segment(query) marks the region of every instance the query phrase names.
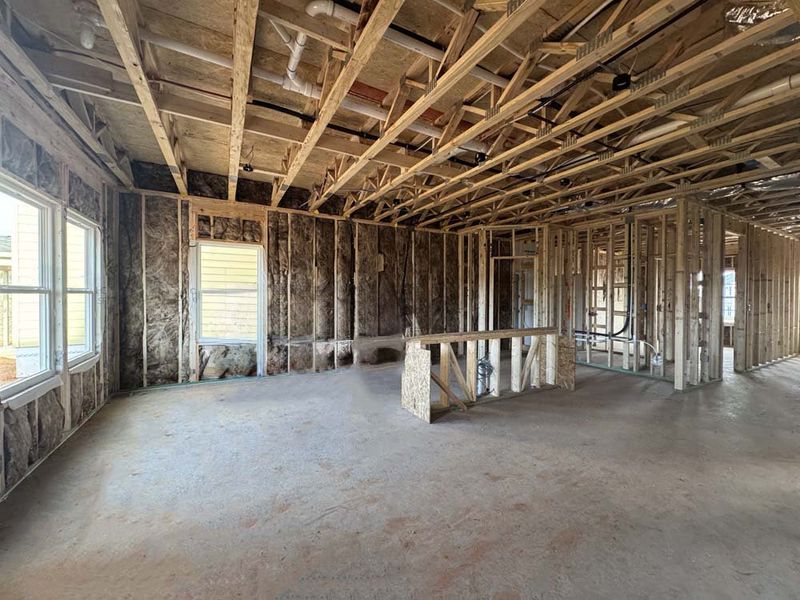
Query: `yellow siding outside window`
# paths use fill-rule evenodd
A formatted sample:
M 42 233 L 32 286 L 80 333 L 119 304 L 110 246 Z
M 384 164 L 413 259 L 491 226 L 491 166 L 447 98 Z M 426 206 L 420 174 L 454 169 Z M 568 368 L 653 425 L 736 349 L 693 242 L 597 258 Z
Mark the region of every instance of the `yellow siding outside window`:
M 204 339 L 246 341 L 256 341 L 258 329 L 258 292 L 259 252 L 257 247 L 231 244 L 200 244 L 199 285 L 200 325 L 200 337 Z

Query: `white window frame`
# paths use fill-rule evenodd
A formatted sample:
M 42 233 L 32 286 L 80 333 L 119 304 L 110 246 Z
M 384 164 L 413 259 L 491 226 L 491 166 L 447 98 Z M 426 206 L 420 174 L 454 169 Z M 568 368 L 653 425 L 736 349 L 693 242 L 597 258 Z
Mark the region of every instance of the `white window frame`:
M 238 242 L 199 240 L 197 244 L 196 261 L 196 277 L 197 283 L 195 293 L 195 315 L 197 335 L 197 343 L 203 345 L 228 345 L 257 344 L 260 349 L 262 341 L 263 309 L 264 299 L 263 270 L 263 248 L 260 244 L 243 242 Z M 202 246 L 248 247 L 257 249 L 257 332 L 256 339 L 224 338 L 204 337 L 202 330 L 202 298 L 204 293 L 214 294 L 215 291 L 203 290 L 202 273 L 201 275 Z M 241 288 L 239 289 L 227 289 L 218 293 L 253 292 L 251 288 Z
M 85 319 L 87 330 L 87 337 L 90 341 L 91 346 L 89 350 L 68 360 L 68 368 L 73 372 L 80 366 L 86 363 L 94 363 L 99 356 L 101 350 L 102 334 L 101 320 L 97 316 L 102 314 L 101 286 L 102 276 L 102 248 L 100 228 L 97 223 L 72 210 L 67 210 L 66 222 L 86 230 L 87 247 L 85 260 L 86 288 L 66 288 L 66 296 L 63 309 L 66 321 L 68 317 L 68 300 L 71 293 L 88 294 L 90 299 L 86 304 L 86 314 Z M 64 341 L 67 356 L 69 352 L 69 341 L 67 336 Z M 67 229 L 65 225 L 63 234 L 67 236 Z M 65 273 L 65 281 L 68 281 L 68 273 Z M 67 322 L 67 331 L 70 326 Z
M 31 205 L 40 210 L 39 223 L 39 259 L 40 279 L 38 287 L 30 286 L 0 285 L 0 293 L 17 294 L 42 294 L 45 300 L 40 307 L 40 355 L 46 367 L 42 372 L 16 381 L 0 388 L 0 400 L 4 405 L 10 399 L 35 386 L 53 387 L 42 383 L 52 378 L 54 382 L 61 380 L 56 376 L 55 335 L 55 298 L 54 241 L 56 205 L 44 197 L 33 193 L 0 176 L 0 191 L 17 200 Z

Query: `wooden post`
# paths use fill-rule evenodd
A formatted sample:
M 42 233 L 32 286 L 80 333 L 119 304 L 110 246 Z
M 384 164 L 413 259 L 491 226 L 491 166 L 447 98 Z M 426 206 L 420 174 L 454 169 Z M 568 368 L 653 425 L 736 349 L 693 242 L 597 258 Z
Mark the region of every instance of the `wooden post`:
M 700 270 L 700 213 L 698 205 L 692 201 L 689 207 L 689 217 L 691 226 L 688 251 L 689 255 L 688 268 L 690 287 L 689 294 L 688 321 L 688 346 L 687 350 L 688 362 L 688 369 L 687 380 L 690 385 L 697 385 L 700 381 L 700 338 L 699 315 L 700 309 L 699 279 L 698 274 Z
M 595 272 L 593 262 L 593 247 L 592 242 L 593 230 L 590 226 L 587 232 L 587 238 L 585 248 L 583 276 L 586 288 L 585 313 L 585 325 L 584 329 L 588 332 L 594 331 L 592 320 L 592 313 L 594 312 L 593 301 L 595 294 Z M 592 354 L 592 345 L 588 336 L 585 343 L 586 357 L 586 362 L 591 364 Z
M 478 331 L 487 331 L 487 268 L 488 250 L 487 231 L 482 228 L 479 233 L 478 264 Z M 485 340 L 480 340 L 478 347 L 478 354 L 481 358 L 485 356 L 486 348 L 486 344 Z
M 607 243 L 606 256 L 606 333 L 609 337 L 614 331 L 614 281 L 615 277 L 614 258 L 614 241 L 615 227 L 613 223 L 609 226 L 609 235 Z M 613 357 L 614 343 L 608 336 L 606 345 L 607 349 L 607 367 L 613 367 Z
M 464 280 L 464 235 L 459 233 L 458 238 L 458 318 L 459 332 L 466 331 L 465 323 Z M 457 346 L 458 350 L 458 355 L 462 355 L 464 351 L 464 346 L 463 342 L 459 342 Z
M 511 392 L 522 392 L 522 345 L 523 339 L 520 337 L 513 337 L 511 340 Z
M 555 334 L 548 334 L 546 337 L 546 353 L 545 376 L 545 383 L 549 385 L 555 385 L 556 383 L 557 362 L 558 346 L 558 336 Z
M 631 310 L 628 320 L 628 328 L 623 334 L 626 338 L 631 337 L 630 333 L 636 333 L 637 327 L 637 303 L 639 286 L 638 275 L 639 260 L 638 256 L 639 244 L 639 224 L 634 220 L 630 227 L 625 228 L 624 246 L 625 260 L 625 268 L 630 274 L 630 279 L 626 276 L 625 284 L 628 288 L 625 295 L 627 304 L 625 310 L 630 306 Z M 624 370 L 631 370 L 631 353 L 636 351 L 636 342 L 625 341 L 623 345 L 622 364 Z
M 500 345 L 501 339 L 497 338 L 489 340 L 489 360 L 491 367 L 491 373 L 489 379 L 489 391 L 492 396 L 496 397 L 500 395 L 500 370 L 501 366 L 500 361 Z
M 661 261 L 659 267 L 660 289 L 660 319 L 658 332 L 659 340 L 658 348 L 661 360 L 658 373 L 661 377 L 665 377 L 666 367 L 666 354 L 668 334 L 668 314 L 667 307 L 671 302 L 671 297 L 669 296 L 667 282 L 667 252 L 668 248 L 667 239 L 668 228 L 666 215 L 661 215 L 660 238 L 660 251 Z
M 674 287 L 675 291 L 674 309 L 675 317 L 674 368 L 674 386 L 676 390 L 686 390 L 686 340 L 687 324 L 686 320 L 687 294 L 687 254 L 686 250 L 687 210 L 687 199 L 679 198 L 677 203 L 676 240 L 675 283 Z
M 466 341 L 466 361 L 465 378 L 470 394 L 472 398 L 477 398 L 477 341 Z
M 439 369 L 439 376 L 445 386 L 449 386 L 450 374 L 450 343 L 444 342 L 440 344 Z M 446 407 L 449 407 L 449 396 L 445 390 L 440 388 L 440 403 Z
M 747 368 L 747 346 L 749 315 L 748 305 L 749 295 L 749 278 L 748 274 L 749 242 L 750 238 L 748 226 L 743 234 L 738 236 L 738 250 L 736 264 L 735 281 L 736 285 L 734 339 L 734 371 L 743 373 Z
M 708 317 L 709 321 L 708 354 L 709 359 L 708 368 L 709 379 L 718 380 L 722 378 L 723 336 L 723 303 L 722 299 L 723 289 L 723 276 L 725 241 L 725 233 L 722 215 L 714 212 L 711 216 L 712 234 L 709 239 L 712 246 L 710 253 L 711 259 L 709 285 L 707 289 L 709 300 L 707 306 L 710 312 Z

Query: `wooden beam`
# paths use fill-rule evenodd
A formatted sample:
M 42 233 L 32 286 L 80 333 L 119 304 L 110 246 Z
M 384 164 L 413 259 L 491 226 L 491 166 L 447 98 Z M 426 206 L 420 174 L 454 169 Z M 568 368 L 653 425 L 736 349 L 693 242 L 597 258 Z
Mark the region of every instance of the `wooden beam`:
M 138 36 L 138 25 L 134 0 L 99 0 L 98 4 L 110 34 L 115 44 L 153 132 L 180 194 L 188 194 L 183 167 L 178 161 L 173 143 L 166 129 L 142 65 L 143 61 Z
M 464 14 L 459 21 L 458 26 L 445 52 L 436 74 L 436 79 L 442 76 L 458 59 L 461 55 L 472 31 L 480 14 L 477 10 L 469 9 Z
M 618 96 L 582 113 L 562 124 L 543 131 L 538 135 L 463 173 L 455 180 L 447 181 L 429 190 L 420 196 L 420 202 L 431 197 L 459 181 L 469 179 L 473 184 L 467 189 L 462 188 L 439 198 L 440 203 L 451 201 L 465 195 L 467 191 L 497 183 L 511 175 L 522 173 L 529 169 L 536 168 L 546 161 L 555 159 L 581 146 L 600 141 L 608 136 L 709 94 L 715 93 L 724 87 L 765 71 L 791 59 L 797 54 L 797 47 L 785 52 L 781 51 L 743 65 L 711 80 L 702 83 L 667 101 L 639 111 L 574 139 L 571 143 L 537 155 L 497 174 L 481 180 L 470 179 L 470 174 L 474 175 L 492 165 L 501 164 L 501 158 L 509 160 L 546 142 L 556 140 L 558 134 L 563 134 L 580 124 L 585 123 L 589 114 L 604 114 L 609 107 L 619 102 Z M 731 38 L 725 45 L 724 52 L 721 44 L 701 56 L 696 56 L 679 65 L 657 80 L 659 85 L 684 75 L 711 60 L 717 61 L 719 56 L 741 47 L 742 39 Z M 695 132 L 694 122 L 686 125 L 679 137 L 668 134 L 632 147 L 610 155 L 610 159 L 617 160 L 657 146 L 663 140 L 683 139 L 690 130 Z M 505 194 L 515 194 L 532 189 L 539 184 L 516 185 Z M 628 99 L 639 97 L 641 91 L 650 87 L 645 86 L 628 94 Z M 764 27 L 762 31 L 772 30 L 777 23 L 772 22 L 769 29 Z M 738 109 L 729 113 L 740 114 L 746 106 Z M 417 207 L 408 214 L 412 215 L 422 208 Z
M 236 195 L 248 96 L 251 74 L 251 68 L 256 26 L 259 4 L 259 0 L 235 0 L 234 11 L 234 24 L 233 69 L 231 89 L 231 123 L 229 140 L 228 199 L 234 202 Z
M 97 157 L 104 166 L 124 185 L 130 188 L 133 184 L 133 180 L 129 170 L 119 163 L 117 156 L 112 155 L 111 148 L 106 149 L 87 126 L 56 91 L 37 65 L 16 42 L 6 30 L 0 28 L 0 51 L 31 86 L 74 133 L 78 141 L 84 143 Z
M 661 0 L 628 23 L 606 36 L 602 36 L 592 43 L 590 51 L 581 53 L 571 61 L 542 79 L 465 131 L 458 135 L 448 143 L 443 145 L 430 155 L 419 161 L 417 166 L 404 172 L 383 188 L 370 195 L 366 200 L 370 202 L 376 200 L 398 185 L 412 177 L 426 165 L 439 162 L 464 145 L 496 127 L 507 122 L 534 105 L 542 96 L 546 96 L 565 82 L 582 73 L 589 67 L 614 55 L 622 48 L 642 38 L 680 11 L 692 7 L 692 0 Z M 470 50 L 478 46 L 480 40 Z M 502 18 L 495 25 L 502 23 Z
M 791 9 L 795 16 L 795 19 L 800 22 L 800 0 L 786 0 L 787 6 Z
M 721 58 L 751 45 L 755 42 L 784 28 L 791 20 L 787 15 L 781 13 L 698 54 L 636 87 L 626 90 L 564 122 L 551 128 L 546 128 L 526 141 L 491 157 L 486 161 L 462 173 L 458 178 L 446 181 L 428 190 L 420 196 L 419 202 L 439 196 L 438 202 L 443 203 L 462 197 L 471 190 L 500 182 L 511 174 L 519 173 L 540 164 L 540 160 L 547 160 L 562 154 L 558 150 L 518 163 L 505 172 L 480 180 L 474 179 L 476 175 L 488 169 L 504 165 L 514 158 L 547 142 L 551 142 L 586 124 L 615 110 L 635 99 L 645 97 L 652 92 L 708 65 L 717 64 Z M 606 135 L 640 123 L 650 115 L 654 116 L 666 112 L 663 106 L 650 108 L 614 122 L 602 128 Z M 694 93 L 709 93 L 718 91 L 721 79 L 717 78 L 715 86 L 694 86 Z M 440 196 L 446 189 L 468 179 L 472 184 L 467 188 L 459 189 L 444 196 Z M 580 138 L 581 143 L 603 139 L 595 136 L 596 130 Z M 672 108 L 689 101 L 682 97 L 669 102 Z M 419 162 L 420 166 L 433 160 L 429 157 Z M 392 185 L 402 182 L 408 171 L 402 177 L 395 180 Z M 400 203 L 396 209 L 412 203 Z M 731 82 L 738 82 L 741 78 L 735 78 Z M 530 89 L 523 94 L 528 97 Z
M 366 65 L 401 6 L 405 0 L 379 0 L 371 14 L 355 45 L 352 55 L 334 83 L 328 95 L 322 102 L 317 119 L 313 124 L 300 148 L 288 166 L 286 177 L 273 187 L 272 205 L 277 206 L 284 195 L 302 169 L 314 148 L 346 96 L 361 71 Z
M 477 65 L 480 61 L 500 44 L 544 4 L 544 0 L 525 0 L 515 11 L 500 18 L 476 43 L 472 45 L 436 83 L 430 91 L 418 100 L 377 140 L 373 143 L 368 151 L 361 157 L 332 185 L 326 191 L 313 208 L 317 208 L 356 175 L 375 154 L 394 141 L 402 132 L 431 106 L 437 102 Z M 356 211 L 358 207 L 353 207 L 350 212 Z

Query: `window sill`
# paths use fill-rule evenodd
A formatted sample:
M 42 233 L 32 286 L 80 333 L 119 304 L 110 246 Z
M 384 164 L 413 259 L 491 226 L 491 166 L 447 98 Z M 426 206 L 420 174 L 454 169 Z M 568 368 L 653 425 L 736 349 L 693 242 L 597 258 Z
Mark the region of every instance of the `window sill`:
M 75 359 L 75 362 L 68 365 L 68 370 L 70 374 L 78 374 L 87 371 L 98 363 L 100 358 L 100 353 L 96 353 L 89 356 L 82 356 Z
M 61 386 L 63 382 L 60 375 L 54 375 L 23 390 L 4 400 L 0 403 L 4 408 L 17 409 L 44 395 L 51 390 Z
M 228 339 L 220 339 L 208 338 L 206 339 L 201 339 L 197 341 L 197 345 L 216 346 L 250 345 L 254 345 L 258 344 L 257 340 Z

